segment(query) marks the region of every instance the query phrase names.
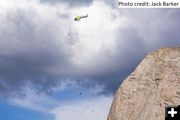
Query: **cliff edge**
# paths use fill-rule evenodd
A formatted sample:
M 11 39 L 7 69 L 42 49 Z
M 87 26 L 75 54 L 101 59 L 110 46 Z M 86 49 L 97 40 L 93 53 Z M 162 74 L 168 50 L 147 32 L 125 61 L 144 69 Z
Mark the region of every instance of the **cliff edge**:
M 116 93 L 107 119 L 110 120 L 165 120 L 165 106 L 170 105 L 180 105 L 180 48 L 162 48 L 158 50 L 147 55 L 144 59 L 130 76 L 125 79 L 119 88 Z

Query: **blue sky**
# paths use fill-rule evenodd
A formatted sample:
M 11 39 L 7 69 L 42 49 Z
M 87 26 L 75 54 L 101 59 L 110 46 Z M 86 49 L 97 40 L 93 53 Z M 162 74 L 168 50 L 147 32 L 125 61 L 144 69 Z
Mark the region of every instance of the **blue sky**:
M 102 0 L 21 0 L 16 1 L 12 0 L 1 0 L 0 3 L 0 90 L 0 120 L 71 120 L 105 120 L 106 118 L 115 92 L 121 83 L 135 68 L 141 61 L 148 52 L 155 50 L 161 47 L 175 47 L 180 45 L 180 24 L 179 9 L 119 9 L 116 5 L 116 1 Z M 88 18 L 80 20 L 78 23 L 74 21 L 75 14 L 84 15 L 88 14 Z
M 0 104 L 1 107 L 0 112 L 0 118 L 3 120 L 13 120 L 11 119 L 20 120 L 51 120 L 53 119 L 53 115 L 41 112 L 30 110 L 32 109 L 28 109 L 21 107 L 16 106 L 9 103 L 7 103 L 7 101 L 1 99 Z

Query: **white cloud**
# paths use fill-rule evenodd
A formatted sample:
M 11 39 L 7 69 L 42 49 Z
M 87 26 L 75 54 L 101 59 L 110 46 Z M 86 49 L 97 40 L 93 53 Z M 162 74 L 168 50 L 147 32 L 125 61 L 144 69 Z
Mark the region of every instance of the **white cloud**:
M 118 79 L 122 79 L 124 74 L 126 74 L 132 70 L 132 66 L 138 64 L 139 60 L 146 52 L 162 46 L 175 45 L 180 45 L 179 41 L 180 37 L 178 32 L 180 29 L 178 22 L 180 19 L 178 10 L 154 10 L 150 9 L 146 10 L 143 9 L 139 10 L 130 9 L 126 10 L 113 8 L 109 6 L 102 1 L 95 1 L 89 6 L 71 7 L 64 3 L 52 4 L 54 5 L 40 3 L 39 0 L 21 0 L 17 1 L 9 0 L 2 0 L 0 3 L 0 47 L 1 63 L 0 61 L 2 79 L 4 84 L 0 86 L 2 89 L 13 88 L 20 88 L 27 79 L 31 81 L 35 85 L 43 87 L 48 90 L 58 84 L 55 80 L 62 80 L 62 77 L 66 76 L 74 78 L 83 76 L 83 78 L 95 79 L 98 83 L 111 87 L 109 83 L 112 83 Z M 82 15 L 88 13 L 89 17 L 78 22 L 73 21 L 74 13 Z M 116 73 L 116 79 L 113 78 Z
M 77 101 L 67 104 L 69 105 L 61 106 L 53 110 L 53 112 L 55 115 L 55 120 L 72 120 L 70 119 L 77 120 L 106 120 L 110 107 L 112 101 L 112 97 L 98 96 L 100 97 L 95 98 L 87 99 L 89 100 L 84 100 L 76 102 Z
M 112 64 L 111 58 L 109 60 L 109 55 L 115 54 L 116 34 L 120 27 L 122 30 L 127 22 L 126 17 L 121 17 L 117 10 L 113 9 L 102 1 L 95 1 L 89 6 L 84 7 L 82 6 L 78 8 L 70 8 L 67 4 L 63 4 L 52 5 L 39 3 L 39 1 L 34 0 L 32 1 L 22 0 L 14 2 L 10 0 L 6 0 L 8 1 L 2 2 L 2 13 L 6 14 L 11 11 L 12 13 L 10 18 L 17 19 L 12 17 L 19 17 L 14 15 L 17 9 L 24 11 L 29 20 L 34 26 L 33 30 L 36 34 L 32 35 L 37 37 L 36 44 L 39 45 L 38 42 L 42 42 L 45 43 L 46 41 L 42 39 L 40 35 L 42 34 L 43 30 L 47 30 L 51 35 L 47 37 L 52 37 L 51 42 L 56 44 L 56 47 L 58 47 L 65 52 L 70 55 L 71 66 L 75 69 L 70 68 L 66 72 L 74 72 L 74 69 L 78 70 L 78 69 L 82 72 L 88 73 L 89 72 L 94 72 L 95 68 L 97 73 L 97 71 L 103 71 L 106 65 Z M 17 42 L 8 39 L 9 43 L 14 43 L 19 45 L 18 47 L 12 46 L 15 47 L 13 50 L 14 51 L 21 49 L 27 49 L 27 47 L 23 47 L 25 44 L 20 38 Z M 78 22 L 74 22 L 74 17 L 75 17 L 74 13 L 81 15 L 89 14 L 89 17 Z M 10 19 L 5 20 L 8 22 L 3 23 L 4 20 L 1 22 L 2 24 L 1 28 L 8 28 L 12 27 L 12 23 L 9 24 L 8 21 Z M 15 25 L 11 30 L 13 35 L 19 33 Z M 63 72 L 63 71 L 57 69 L 58 65 L 54 68 L 50 68 L 49 71 L 56 72 L 58 71 Z M 32 48 L 35 43 L 29 41 L 29 47 L 32 43 Z M 72 40 L 73 44 L 69 44 L 68 39 Z M 18 24 L 23 24 L 18 18 Z M 73 38 L 69 38 L 69 31 L 72 37 Z M 6 48 L 13 47 L 11 46 L 6 46 Z M 54 51 L 58 53 L 62 51 Z M 10 31 L 9 29 L 5 31 Z M 90 61 L 94 61 L 93 63 Z M 104 66 L 103 68 L 100 67 Z
M 51 113 L 50 112 L 50 110 L 55 106 L 61 103 L 51 98 L 45 94 L 43 93 L 38 93 L 32 88 L 29 87 L 31 86 L 25 86 L 23 90 L 22 91 L 24 92 L 20 93 L 24 95 L 20 96 L 13 96 L 8 98 L 8 102 L 13 105 L 14 105 L 25 108 L 34 110 L 38 111 Z
M 88 94 L 93 96 L 90 98 L 73 101 L 58 101 L 43 93 L 44 92 L 38 94 L 33 90 L 28 87 L 24 89 L 25 96 L 12 96 L 8 98 L 11 103 L 26 108 L 40 111 L 54 113 L 56 120 L 105 120 L 108 113 L 112 97 L 98 96 L 97 95 L 105 90 L 104 85 L 112 85 L 113 81 L 112 77 L 114 76 L 113 72 L 119 73 L 119 76 L 115 79 L 120 79 L 122 73 L 124 74 L 131 69 L 132 65 L 137 64 L 137 59 L 148 51 L 163 45 L 178 45 L 180 37 L 178 32 L 180 29 L 179 25 L 178 10 L 143 10 L 145 9 L 137 10 L 127 9 L 129 10 L 116 9 L 109 6 L 102 1 L 95 1 L 89 6 L 71 7 L 64 3 L 52 4 L 54 5 L 40 3 L 39 0 L 20 0 L 16 1 L 10 0 L 0 0 L 0 50 L 1 60 L 0 65 L 3 84 L 0 84 L 0 88 L 6 89 L 19 87 L 20 88 L 28 80 L 32 82 L 36 89 L 40 89 L 47 90 L 50 88 L 56 91 L 60 91 L 67 88 L 66 84 L 61 84 L 60 88 L 54 88 L 59 82 L 53 82 L 54 78 L 62 81 L 61 76 L 79 77 L 80 74 L 87 79 L 93 77 L 98 80 L 99 75 L 103 76 L 100 80 L 100 85 L 98 85 L 89 90 Z M 74 13 L 82 15 L 88 14 L 89 15 L 87 19 L 83 19 L 78 22 L 73 21 Z M 77 85 L 78 84 L 74 84 L 76 89 Z M 13 91 L 10 89 L 10 94 Z M 115 86 L 109 86 L 112 88 Z
M 42 112 L 47 113 L 54 116 L 55 120 L 67 120 L 71 119 L 78 120 L 85 120 L 83 119 L 90 120 L 105 120 L 108 114 L 112 100 L 112 96 L 97 95 L 99 91 L 100 92 L 101 92 L 103 88 L 96 86 L 92 88 L 86 90 L 89 91 L 84 94 L 89 94 L 89 96 L 82 99 L 77 99 L 73 100 L 73 98 L 69 100 L 56 99 L 49 95 L 49 96 L 45 94 L 41 93 L 37 93 L 34 89 L 29 86 L 31 85 L 28 85 L 24 87 L 24 89 L 21 94 L 24 94 L 21 96 L 13 96 L 8 98 L 8 101 L 10 104 L 29 109 Z M 62 94 L 61 90 L 70 89 L 67 87 L 70 87 L 69 84 L 73 85 L 73 84 L 77 87 L 76 83 L 66 82 L 68 83 L 61 84 L 61 87 L 54 89 L 56 93 L 57 92 L 61 92 Z M 82 96 L 77 95 L 80 97 Z
M 78 42 L 75 44 L 74 49 L 75 47 L 74 52 L 73 61 L 77 66 L 82 68 L 83 69 L 89 69 L 93 68 L 100 69 L 98 66 L 102 65 L 111 64 L 111 60 L 108 57 L 108 53 L 113 54 L 115 51 L 116 38 L 116 34 L 119 29 L 120 28 L 124 28 L 125 24 L 126 24 L 127 20 L 125 17 L 121 17 L 118 11 L 112 8 L 101 1 L 95 1 L 91 6 L 84 8 L 80 8 L 73 10 L 81 15 L 89 14 L 88 15 L 90 16 L 86 19 L 82 20 L 78 22 L 73 22 L 74 29 L 77 31 L 78 37 Z M 107 52 L 104 54 L 105 50 Z M 94 61 L 93 63 L 90 61 Z M 107 60 L 109 59 L 110 61 Z
M 116 49 L 116 35 L 118 30 L 124 28 L 127 21 L 126 17 L 121 17 L 118 11 L 105 4 L 103 1 L 95 1 L 89 6 L 71 7 L 66 4 L 62 3 L 50 5 L 41 3 L 37 0 L 24 0 L 16 1 L 8 0 L 2 2 L 0 10 L 0 38 L 1 36 L 0 45 L 1 54 L 3 59 L 2 66 L 8 70 L 3 72 L 3 76 L 2 80 L 8 81 L 8 85 L 11 86 L 12 80 L 9 76 L 14 76 L 10 74 L 15 74 L 13 79 L 16 79 L 17 87 L 23 83 L 26 79 L 31 80 L 36 86 L 38 82 L 42 85 L 47 82 L 41 83 L 44 81 L 31 79 L 31 77 L 39 79 L 47 75 L 47 78 L 54 78 L 54 76 L 60 77 L 63 76 L 78 77 L 82 75 L 86 77 L 101 74 L 108 71 L 112 72 L 114 62 L 111 60 L 115 60 L 117 56 Z M 88 13 L 89 15 L 88 19 L 83 19 L 78 22 L 74 22 L 74 13 L 82 15 Z M 18 74 L 13 73 L 14 69 L 16 70 Z M 47 83 L 45 87 L 52 85 Z M 122 43 L 121 39 L 118 43 Z M 15 64 L 19 67 L 14 67 Z M 121 56 L 121 52 L 118 56 Z M 51 83 L 53 84 L 53 79 Z

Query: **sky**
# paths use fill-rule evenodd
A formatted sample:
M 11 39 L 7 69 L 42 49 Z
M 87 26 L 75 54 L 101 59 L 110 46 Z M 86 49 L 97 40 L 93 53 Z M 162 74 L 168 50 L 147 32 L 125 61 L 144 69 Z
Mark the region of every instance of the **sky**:
M 148 53 L 162 47 L 176 47 L 180 45 L 180 23 L 180 9 L 123 9 L 117 8 L 117 0 L 51 0 L 0 0 L 0 91 L 0 120 L 71 120 L 106 120 L 113 98 L 113 96 L 121 83 L 136 67 Z M 88 18 L 76 22 L 73 18 L 77 15 L 84 15 L 88 14 Z

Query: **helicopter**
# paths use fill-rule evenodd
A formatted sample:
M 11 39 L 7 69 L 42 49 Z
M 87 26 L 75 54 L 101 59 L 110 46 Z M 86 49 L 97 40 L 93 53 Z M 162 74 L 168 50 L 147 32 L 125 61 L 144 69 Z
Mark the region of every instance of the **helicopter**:
M 84 16 L 75 15 L 77 16 L 74 18 L 74 21 L 78 21 L 82 19 L 83 18 L 87 18 L 88 16 L 88 14 Z

